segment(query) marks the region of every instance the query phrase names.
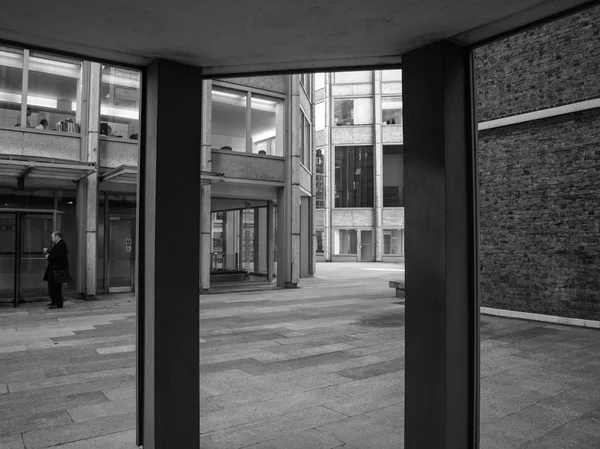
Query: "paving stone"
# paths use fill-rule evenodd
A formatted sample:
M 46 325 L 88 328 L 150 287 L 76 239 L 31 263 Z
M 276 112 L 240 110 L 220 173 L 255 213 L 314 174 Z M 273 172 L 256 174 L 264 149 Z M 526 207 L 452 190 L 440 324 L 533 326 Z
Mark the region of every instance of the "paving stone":
M 364 379 L 398 371 L 404 369 L 404 357 L 378 363 L 374 363 L 363 366 L 348 369 L 336 372 L 338 375 L 356 380 Z
M 53 387 L 102 379 L 111 377 L 116 378 L 128 375 L 135 375 L 135 368 L 120 368 L 122 369 L 117 369 L 63 376 L 55 378 L 40 379 L 36 379 L 28 381 L 18 382 L 9 384 L 9 390 L 12 392 L 17 392 L 27 390 L 31 390 L 48 387 Z
M 3 417 L 0 421 L 0 435 L 18 434 L 27 431 L 57 426 L 72 423 L 71 417 L 63 410 L 55 410 L 47 412 L 24 415 L 13 417 L 3 414 Z
M 134 429 L 136 424 L 135 413 L 129 413 L 127 414 L 111 416 L 81 423 L 74 423 L 69 425 L 57 426 L 51 428 L 27 432 L 22 435 L 27 449 L 34 449 L 50 447 L 56 445 L 64 444 L 108 434 Z
M 74 422 L 84 422 L 99 418 L 115 415 L 119 415 L 129 413 L 135 413 L 135 407 L 136 403 L 135 398 L 128 398 L 119 400 L 105 402 L 98 404 L 81 406 L 67 409 L 67 412 Z
M 105 395 L 98 391 L 76 394 L 65 396 L 54 397 L 50 400 L 44 400 L 36 397 L 24 398 L 1 404 L 0 407 L 4 416 L 13 417 L 27 417 L 46 412 L 58 410 L 65 410 L 69 408 L 98 404 L 104 403 L 108 401 Z
M 14 435 L 0 436 L 0 448 L 5 449 L 25 449 L 24 443 L 20 434 L 16 434 Z
M 60 446 L 60 449 L 133 449 L 138 447 L 136 444 L 136 435 L 135 431 L 129 430 L 130 431 L 119 432 L 83 440 L 80 440 L 72 443 L 68 443 Z
M 272 418 L 256 421 L 252 423 L 216 431 L 201 436 L 201 447 L 218 447 L 237 448 L 280 438 L 286 435 L 296 433 L 329 423 L 342 420 L 346 416 L 322 407 L 312 407 Z
M 129 387 L 115 388 L 101 391 L 109 400 L 114 401 L 131 398 L 135 398 L 136 392 L 136 386 L 127 386 Z
M 295 433 L 273 440 L 251 446 L 254 449 L 331 449 L 340 447 L 345 444 L 322 433 L 315 430 L 309 430 L 301 432 Z M 382 448 L 385 446 L 378 446 Z

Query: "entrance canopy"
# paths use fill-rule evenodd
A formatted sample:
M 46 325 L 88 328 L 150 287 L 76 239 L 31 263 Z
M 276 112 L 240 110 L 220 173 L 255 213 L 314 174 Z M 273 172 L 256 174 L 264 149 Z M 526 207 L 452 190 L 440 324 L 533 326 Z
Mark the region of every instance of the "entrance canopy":
M 217 0 L 191 1 L 133 0 L 124 3 L 119 0 L 106 0 L 100 5 L 89 0 L 73 2 L 56 2 L 49 7 L 48 1 L 32 0 L 25 2 L 4 2 L 0 19 L 0 38 L 25 45 L 65 51 L 100 59 L 145 66 L 153 59 L 167 59 L 204 68 L 204 75 L 211 76 L 277 70 L 292 71 L 399 63 L 401 54 L 447 38 L 461 44 L 472 44 L 586 4 L 590 0 L 490 0 L 468 1 L 442 0 L 343 0 L 285 0 L 225 1 Z
M 121 166 L 103 171 L 100 177 L 100 182 L 111 182 L 123 184 L 137 184 L 137 178 L 138 172 L 137 167 L 131 166 L 121 165 Z
M 55 179 L 76 181 L 90 174 L 95 170 L 94 165 L 89 163 L 73 162 L 64 163 L 62 162 L 52 162 L 28 160 L 0 159 L 0 177 L 8 178 L 15 180 L 29 178 Z

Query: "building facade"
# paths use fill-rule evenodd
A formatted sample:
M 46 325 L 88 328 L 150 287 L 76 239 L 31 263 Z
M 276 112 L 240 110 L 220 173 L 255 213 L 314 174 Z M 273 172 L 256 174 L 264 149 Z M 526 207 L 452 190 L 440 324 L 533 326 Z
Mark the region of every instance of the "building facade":
M 7 46 L 0 47 L 0 303 L 14 303 L 46 296 L 44 247 L 51 247 L 50 237 L 52 230 L 61 230 L 68 245 L 72 278 L 64 291 L 91 299 L 99 292 L 133 291 L 135 287 L 136 255 L 136 220 L 142 71 Z M 312 111 L 311 98 L 301 76 L 287 76 L 203 81 L 203 137 L 202 156 L 202 233 L 200 287 L 206 289 L 226 271 L 238 272 L 240 281 L 253 274 L 284 286 L 296 286 L 299 277 L 314 274 L 312 223 L 313 160 L 311 146 Z M 185 191 L 173 200 L 185 207 Z M 190 149 L 173 148 L 173 158 L 180 151 L 195 151 Z M 311 225 L 301 232 L 300 222 Z
M 400 262 L 404 257 L 403 142 L 402 123 L 402 70 L 374 71 L 319 73 L 314 76 L 316 184 L 316 248 L 318 260 L 327 261 Z

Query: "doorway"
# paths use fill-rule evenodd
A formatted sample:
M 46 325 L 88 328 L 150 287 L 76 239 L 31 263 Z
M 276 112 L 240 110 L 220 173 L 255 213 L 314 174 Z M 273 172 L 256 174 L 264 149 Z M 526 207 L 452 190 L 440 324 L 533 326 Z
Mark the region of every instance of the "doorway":
M 135 222 L 133 217 L 111 216 L 109 221 L 108 270 L 108 292 L 128 292 L 133 291 L 134 271 L 134 256 L 135 252 L 134 243 L 134 228 Z
M 359 261 L 364 262 L 373 262 L 374 258 L 373 232 L 372 230 L 360 230 L 360 240 L 359 244 L 360 248 L 360 257 Z
M 47 266 L 47 262 L 43 254 L 43 248 L 52 248 L 51 235 L 52 231 L 61 229 L 61 211 L 46 211 L 19 209 L 0 213 L 0 303 L 12 303 L 15 307 L 20 303 L 32 298 L 47 297 L 47 287 L 43 277 Z

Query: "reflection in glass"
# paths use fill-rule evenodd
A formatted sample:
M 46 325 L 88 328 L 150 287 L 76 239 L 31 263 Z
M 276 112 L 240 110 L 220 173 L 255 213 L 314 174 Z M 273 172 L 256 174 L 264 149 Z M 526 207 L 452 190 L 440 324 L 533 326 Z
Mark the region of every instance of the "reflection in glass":
M 336 147 L 335 152 L 335 207 L 373 207 L 374 196 L 373 181 L 373 147 Z
M 403 145 L 383 145 L 383 207 L 403 207 L 403 185 L 404 181 L 403 154 Z
M 212 112 L 211 135 L 212 149 L 219 149 L 231 150 L 239 152 L 246 152 L 246 108 L 247 102 L 246 93 L 230 89 L 219 87 L 214 87 L 212 91 Z
M 68 60 L 32 53 L 29 58 L 28 88 L 27 103 L 32 111 L 29 120 L 32 127 L 41 127 L 45 129 L 73 133 L 79 133 L 81 120 L 80 109 L 81 85 L 80 81 L 82 61 Z
M 276 136 L 283 136 L 283 102 L 273 98 L 256 94 L 252 94 L 251 99 L 251 128 L 252 152 L 256 154 L 260 154 L 276 156 L 283 156 L 283 139 Z
M 325 74 L 323 73 L 315 73 L 314 76 L 314 81 L 315 91 L 321 89 L 325 87 Z
M 326 120 L 325 111 L 325 104 L 324 102 L 320 102 L 315 104 L 315 131 L 320 131 L 324 129 L 325 127 Z
M 398 82 L 402 81 L 402 72 L 401 68 L 396 70 L 383 70 L 382 73 L 382 81 L 385 82 Z
M 334 83 L 352 83 L 371 82 L 372 78 L 372 71 L 357 71 L 355 72 L 338 72 L 334 74 Z
M 357 230 L 353 229 L 334 229 L 334 254 L 341 254 L 339 255 L 348 254 L 357 254 Z
M 324 209 L 325 194 L 324 183 L 324 166 L 325 168 L 323 149 L 316 149 L 316 158 L 315 189 L 315 197 L 316 203 L 315 205 L 316 209 Z
M 404 229 L 383 229 L 384 247 L 384 255 L 400 255 L 404 254 Z
M 316 229 L 316 237 L 317 241 L 316 250 L 317 253 L 322 253 L 324 252 L 323 243 L 324 230 L 320 229 Z
M 371 98 L 355 98 L 353 99 L 334 99 L 334 117 L 336 126 L 353 125 L 358 125 L 373 124 L 373 102 Z
M 301 139 L 301 150 L 302 152 L 301 157 L 301 161 L 308 170 L 311 171 L 311 129 L 310 124 L 307 119 L 303 112 L 301 112 L 302 119 L 303 125 Z
M 22 80 L 23 56 L 21 51 L 14 50 L 3 47 L 0 47 L 0 126 L 11 126 L 20 125 L 21 121 Z M 28 126 L 31 127 L 31 122 Z
M 402 97 L 382 97 L 382 124 L 402 124 Z
M 102 65 L 100 94 L 101 98 L 101 113 L 100 135 L 131 139 L 138 139 L 139 131 L 140 72 L 106 65 Z

